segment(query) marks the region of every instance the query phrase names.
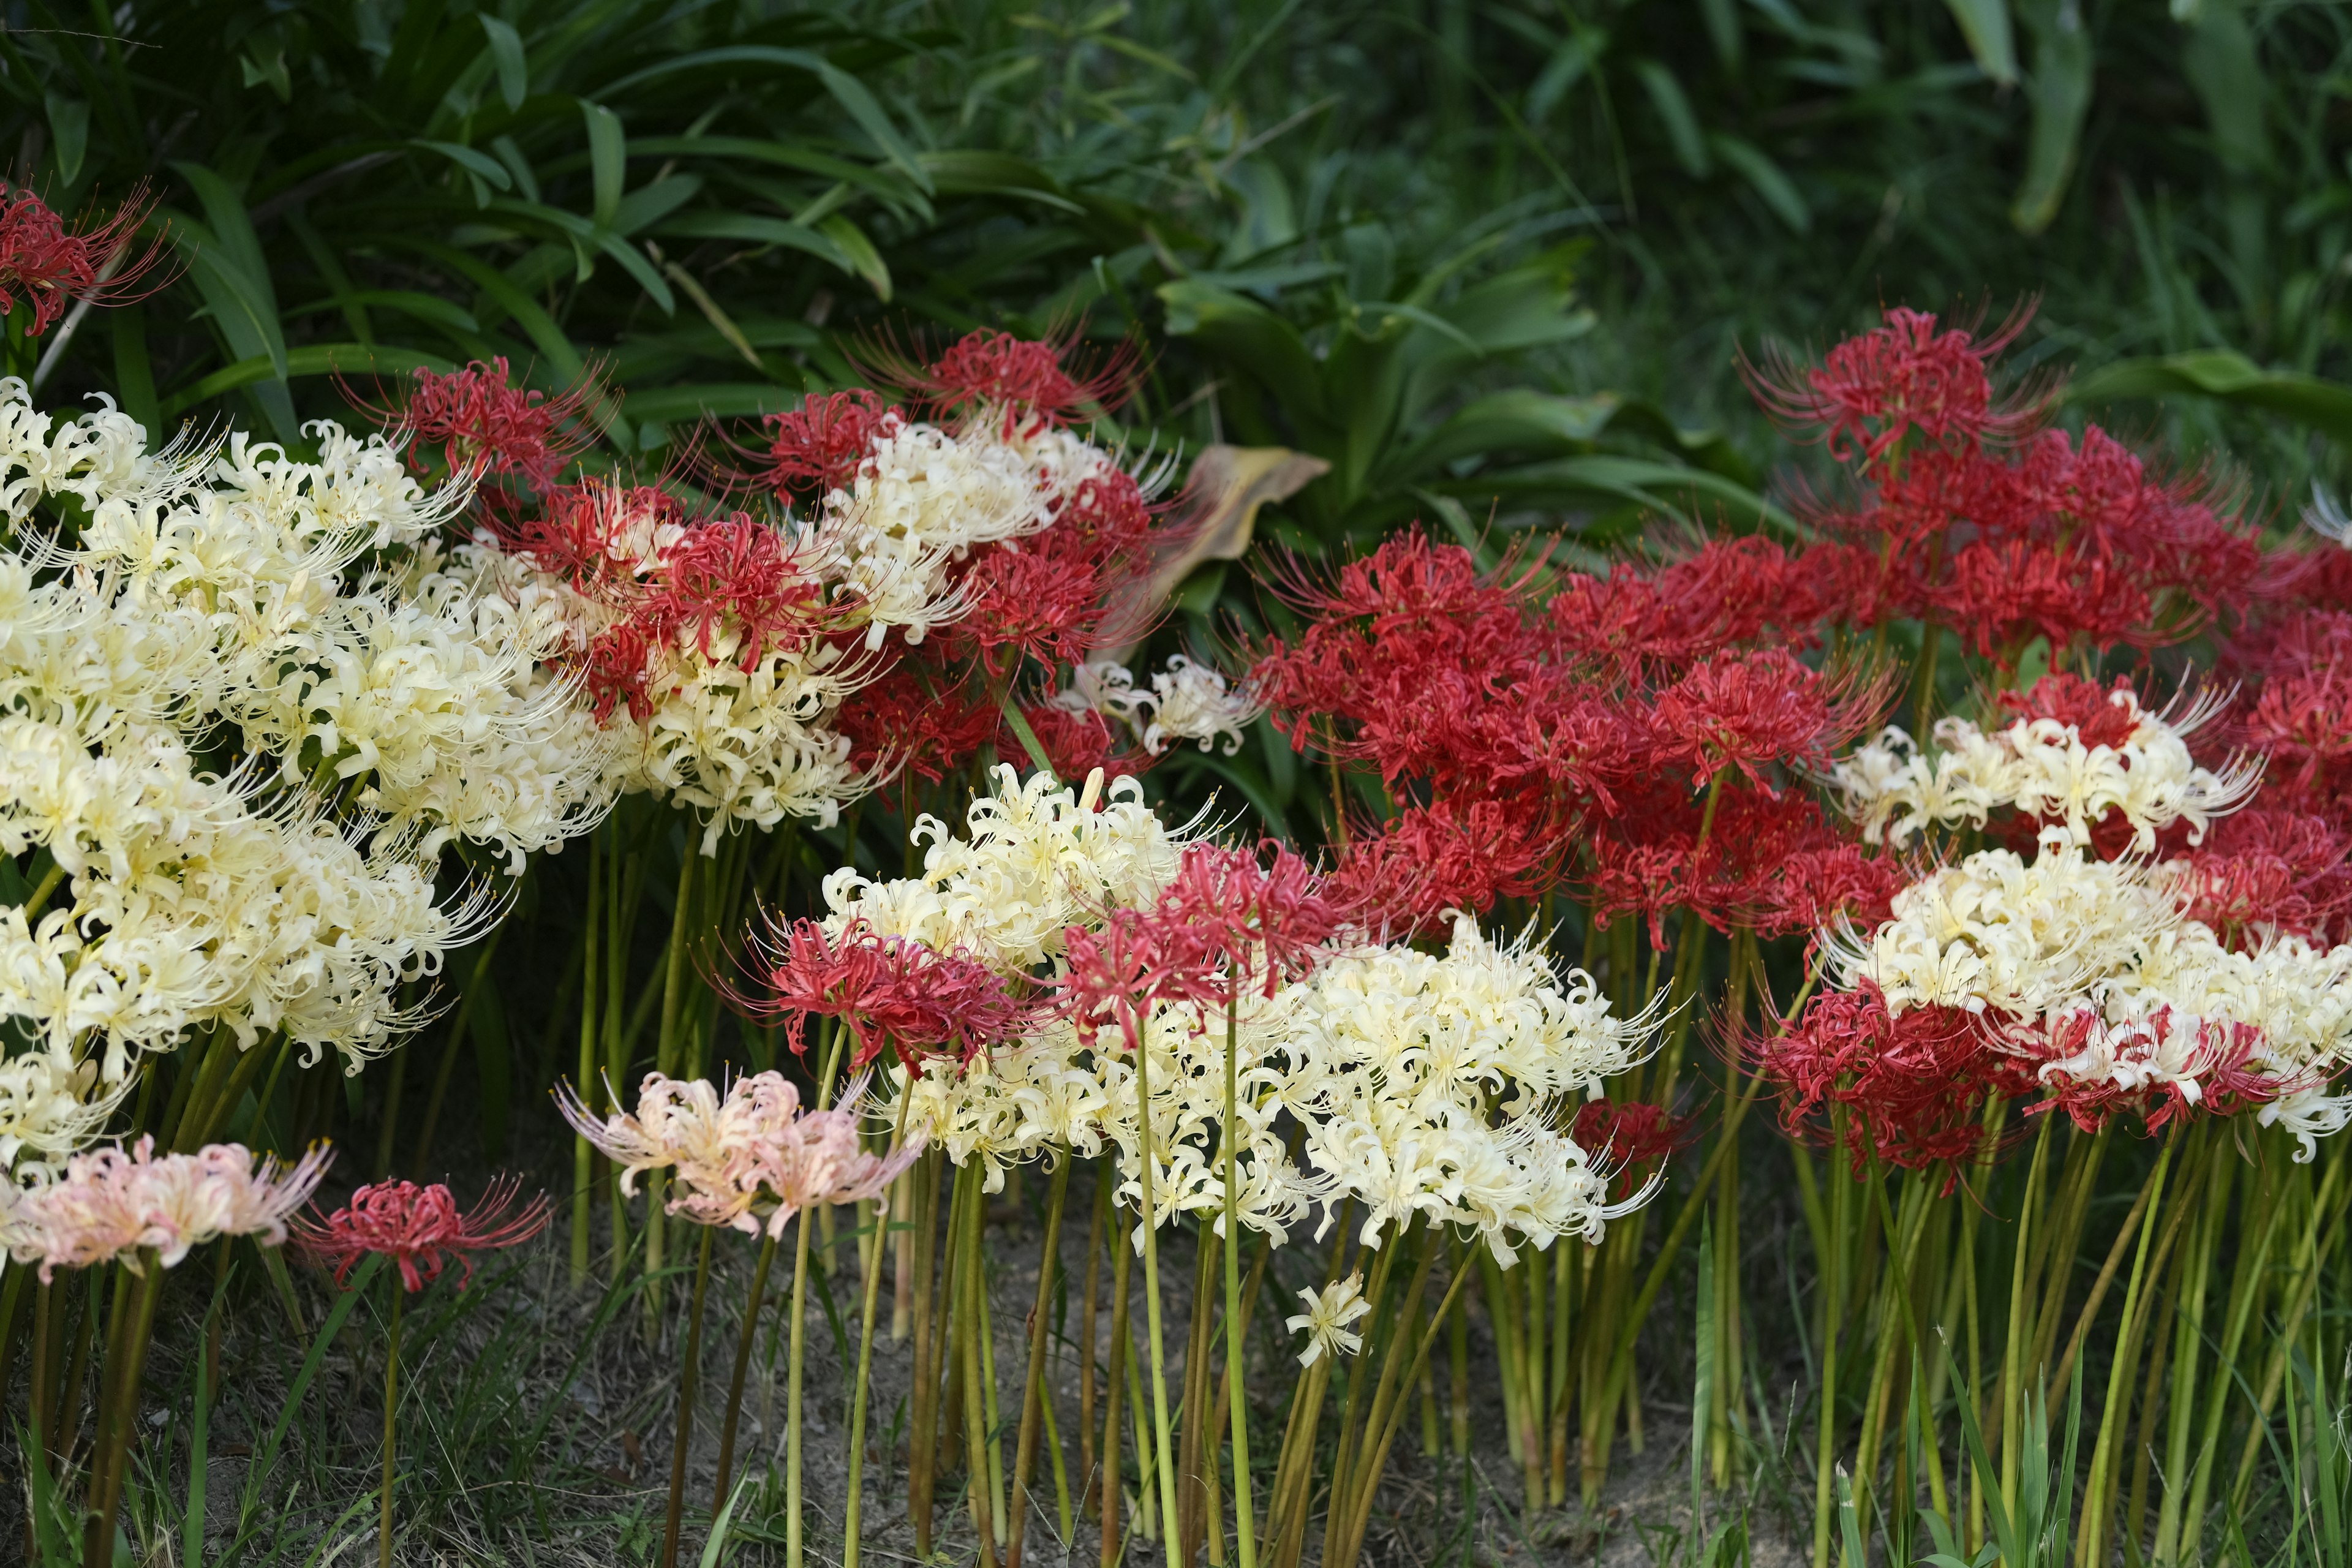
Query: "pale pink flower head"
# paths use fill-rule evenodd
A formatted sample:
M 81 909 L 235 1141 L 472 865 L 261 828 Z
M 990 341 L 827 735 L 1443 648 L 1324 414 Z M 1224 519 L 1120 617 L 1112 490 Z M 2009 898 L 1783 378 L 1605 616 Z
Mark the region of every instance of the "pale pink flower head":
M 209 1145 L 193 1153 L 154 1156 L 152 1137 L 143 1136 L 128 1150 L 117 1145 L 73 1156 L 60 1178 L 14 1201 L 6 1226 L 8 1248 L 20 1263 L 39 1262 L 45 1282 L 58 1267 L 84 1268 L 120 1258 L 136 1270 L 142 1249 L 153 1249 L 165 1268 L 176 1266 L 193 1247 L 226 1236 L 253 1236 L 265 1246 L 286 1241 L 289 1219 L 313 1193 L 331 1156 L 325 1145 L 316 1146 L 290 1167 L 235 1144 Z
M 758 1200 L 772 1147 L 790 1127 L 801 1109 L 797 1088 L 772 1070 L 739 1079 L 723 1094 L 708 1080 L 673 1079 L 655 1071 L 642 1080 L 635 1114 L 616 1112 L 599 1121 L 567 1085 L 556 1090 L 559 1109 L 578 1132 L 622 1169 L 622 1191 L 634 1196 L 635 1176 L 647 1170 L 676 1168 L 678 1183 L 667 1210 L 702 1224 L 730 1226 L 751 1232 L 759 1226 L 751 1213 Z
M 463 1213 L 446 1184 L 423 1186 L 405 1181 L 361 1185 L 346 1206 L 329 1215 L 298 1220 L 300 1249 L 321 1263 L 332 1267 L 339 1285 L 345 1283 L 353 1266 L 369 1255 L 386 1257 L 396 1262 L 405 1290 L 415 1292 L 439 1277 L 453 1255 L 461 1266 L 460 1289 L 471 1281 L 474 1253 L 515 1246 L 539 1234 L 549 1222 L 550 1207 L 543 1194 L 519 1205 L 519 1184 L 509 1176 L 493 1182 L 471 1214 Z
M 862 1202 L 880 1198 L 921 1153 L 922 1142 L 919 1138 L 887 1154 L 876 1155 L 863 1150 L 857 1131 L 867 1113 L 862 1103 L 866 1083 L 862 1079 L 852 1082 L 837 1108 L 801 1114 L 784 1126 L 771 1146 L 761 1181 L 778 1205 L 767 1220 L 769 1235 L 779 1237 L 791 1216 L 813 1205 Z

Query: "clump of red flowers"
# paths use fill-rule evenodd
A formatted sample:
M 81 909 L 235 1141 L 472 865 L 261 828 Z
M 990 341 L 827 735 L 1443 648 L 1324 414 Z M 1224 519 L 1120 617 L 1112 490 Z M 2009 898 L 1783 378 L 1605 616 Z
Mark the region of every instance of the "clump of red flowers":
M 507 360 L 502 356 L 445 374 L 418 368 L 404 404 L 393 412 L 393 422 L 410 435 L 409 462 L 419 472 L 428 471 L 428 455 L 443 469 L 515 478 L 544 492 L 592 438 L 583 418 L 599 394 L 592 378 L 554 395 L 516 384 Z
M 961 1062 L 1020 1035 L 1041 1015 L 1038 1007 L 1017 997 L 1007 982 L 984 966 L 959 954 L 939 952 L 918 942 L 876 932 L 861 921 L 836 934 L 805 919 L 772 932 L 755 963 L 753 991 L 737 1002 L 754 1017 L 783 1022 L 794 1053 L 804 1052 L 806 1021 L 814 1016 L 839 1018 L 856 1042 L 850 1065 L 862 1068 L 887 1047 L 914 1074 L 926 1056 L 950 1053 Z
M 160 241 L 133 256 L 131 247 L 152 208 L 153 199 L 143 188 L 95 226 L 76 233 L 67 227 L 62 217 L 34 192 L 0 182 L 0 314 L 12 314 L 20 300 L 32 307 L 25 335 L 37 337 L 52 326 L 69 302 L 116 303 L 138 298 L 151 289 L 149 277 L 163 255 Z
M 453 1258 L 461 1268 L 460 1288 L 471 1281 L 475 1254 L 517 1246 L 537 1236 L 549 1223 L 550 1206 L 543 1194 L 520 1202 L 520 1184 L 509 1176 L 493 1182 L 470 1214 L 463 1211 L 446 1184 L 420 1185 L 404 1180 L 360 1186 L 345 1206 L 323 1216 L 311 1215 L 297 1222 L 298 1247 L 308 1256 L 334 1269 L 338 1285 L 346 1283 L 352 1267 L 370 1255 L 387 1258 L 398 1268 L 404 1290 L 414 1293 L 437 1279 Z
M 1665 1106 L 1646 1102 L 1618 1103 L 1604 1098 L 1580 1106 L 1570 1127 L 1571 1141 L 1612 1173 L 1612 1200 L 1622 1203 L 1658 1171 L 1659 1164 L 1690 1142 L 1699 1131 L 1696 1118 L 1673 1116 Z

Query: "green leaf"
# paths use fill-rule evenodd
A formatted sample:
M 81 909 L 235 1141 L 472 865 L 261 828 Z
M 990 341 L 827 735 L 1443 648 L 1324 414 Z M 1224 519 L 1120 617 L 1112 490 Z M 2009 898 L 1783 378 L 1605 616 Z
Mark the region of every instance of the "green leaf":
M 367 371 L 402 374 L 422 367 L 446 373 L 456 367 L 448 358 L 405 348 L 352 343 L 310 344 L 292 350 L 280 363 L 260 354 L 231 363 L 165 396 L 161 405 L 161 417 L 171 419 L 209 398 L 271 378 L 350 374 Z
M 625 405 L 630 417 L 640 422 L 675 423 L 704 417 L 719 418 L 748 417 L 791 411 L 801 404 L 803 395 L 795 389 L 761 383 L 716 383 L 682 386 L 652 388 L 630 394 Z
M 54 153 L 58 177 L 67 186 L 76 183 L 85 161 L 89 141 L 89 106 L 86 101 L 52 92 L 46 96 L 46 106 L 55 150 Z
M 1035 163 L 1004 153 L 978 150 L 926 151 L 919 159 L 937 191 L 942 194 L 991 195 L 1016 197 L 1042 203 L 1075 215 L 1087 210 L 1066 194 L 1060 183 Z
M 512 317 L 548 361 L 552 381 L 561 385 L 578 382 L 585 373 L 584 358 L 542 306 L 503 272 L 457 247 L 420 240 L 409 242 L 410 246 L 474 282 L 488 299 Z
M 836 246 L 856 274 L 867 281 L 880 300 L 887 302 L 892 298 L 891 276 L 886 261 L 863 230 L 845 215 L 835 214 L 824 219 L 818 227 Z
M 2007 0 L 1946 0 L 1947 6 L 1961 31 L 1978 65 L 1992 81 L 2004 88 L 2015 85 L 2018 79 L 2018 68 Z
M 626 141 L 625 129 L 618 116 L 604 106 L 583 100 L 580 104 L 589 140 L 593 194 L 593 220 L 597 228 L 609 228 L 622 199 L 625 179 Z
M 1769 154 L 1747 140 L 1724 132 L 1711 137 L 1711 144 L 1718 155 L 1747 180 L 1765 205 L 1795 233 L 1809 234 L 1812 224 L 1809 205 L 1790 178 Z
M 440 153 L 496 189 L 505 191 L 512 188 L 512 177 L 504 164 L 490 155 L 458 143 L 417 138 L 411 145 Z
M 817 229 L 786 220 L 747 214 L 701 211 L 676 216 L 659 226 L 656 232 L 660 237 L 725 238 L 782 246 L 818 257 L 845 272 L 855 272 L 855 267 L 830 237 Z
M 2026 86 L 2032 114 L 2026 172 L 2011 208 L 2013 226 L 2022 234 L 2038 235 L 2054 219 L 2069 183 L 2092 93 L 2093 44 L 2078 0 L 2020 0 L 2020 11 L 2035 40 L 2032 71 Z
M 173 164 L 198 195 L 208 222 L 180 214 L 170 217 L 171 240 L 187 260 L 190 274 L 229 351 L 240 360 L 267 359 L 276 384 L 256 384 L 255 397 L 280 439 L 293 439 L 298 423 L 285 380 L 289 371 L 283 329 L 268 268 L 242 199 L 225 179 L 202 164 L 183 161 Z
M 736 45 L 698 51 L 665 59 L 617 79 L 604 89 L 607 97 L 665 76 L 720 65 L 783 65 L 812 73 L 891 162 L 927 193 L 932 188 L 919 156 L 862 81 L 811 51 L 762 45 Z
M 2205 350 L 2165 357 L 2126 360 L 2101 368 L 2071 385 L 2066 400 L 2084 404 L 2135 398 L 2209 397 L 2287 417 L 2315 429 L 2339 444 L 2352 446 L 2352 386 L 2293 371 L 2265 371 L 2242 355 L 2229 350 Z
M 1691 176 L 1702 179 L 1710 174 L 1712 166 L 1706 142 L 1694 110 L 1678 79 L 1662 62 L 1647 58 L 1635 62 L 1633 68 L 1665 129 L 1678 161 Z
M 1181 279 L 1161 286 L 1157 292 L 1166 310 L 1166 329 L 1171 335 L 1196 337 L 1264 382 L 1291 417 L 1316 419 L 1328 425 L 1331 418 L 1315 356 L 1291 323 L 1261 304 L 1194 279 Z
M 529 93 L 529 68 L 523 42 L 516 28 L 509 22 L 485 13 L 479 14 L 500 84 L 501 96 L 510 110 L 520 109 Z

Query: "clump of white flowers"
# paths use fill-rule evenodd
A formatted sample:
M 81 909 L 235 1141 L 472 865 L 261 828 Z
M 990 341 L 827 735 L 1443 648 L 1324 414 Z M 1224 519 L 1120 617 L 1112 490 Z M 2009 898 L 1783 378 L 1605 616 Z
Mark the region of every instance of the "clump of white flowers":
M 0 1066 L 0 1158 L 60 1159 L 93 1133 L 142 1052 L 173 1049 L 194 1034 L 228 1034 L 245 1049 L 281 1034 L 316 1057 L 331 1047 L 356 1068 L 425 1016 L 398 995 L 495 914 L 500 901 L 488 878 L 446 897 L 435 885 L 439 851 L 451 842 L 478 847 L 508 871 L 597 823 L 614 797 L 611 743 L 576 713 L 555 618 L 485 572 L 488 552 L 436 537 L 467 503 L 462 489 L 426 493 L 404 469 L 394 443 L 314 423 L 315 461 L 241 435 L 150 450 L 144 428 L 109 405 L 82 418 L 54 419 L 13 378 L 0 382 L 0 493 L 8 533 L 0 552 L 0 852 L 29 863 L 30 894 L 0 916 L 0 1012 L 31 1052 Z
M 1245 688 L 1235 688 L 1222 673 L 1182 654 L 1171 656 L 1164 670 L 1152 673 L 1149 690 L 1138 686 L 1131 671 L 1113 659 L 1096 659 L 1074 668 L 1071 685 L 1052 697 L 1052 706 L 1075 713 L 1097 712 L 1132 730 L 1146 752 L 1157 756 L 1180 742 L 1192 742 L 1205 752 L 1221 747 L 1228 756 L 1239 751 L 1245 729 L 1264 710 Z
M 2261 1120 L 2292 1127 L 2309 1158 L 2312 1140 L 2352 1121 L 2352 1098 L 2326 1091 L 2352 1058 L 2352 945 L 2324 949 L 2295 936 L 2275 936 L 2244 952 L 2230 948 L 2204 923 L 2184 916 L 2168 878 L 2131 863 L 2095 860 L 2078 850 L 2067 827 L 2053 824 L 2031 862 L 2007 850 L 1984 850 L 1930 874 L 1894 897 L 1891 918 L 1866 936 L 1846 931 L 1823 937 L 1838 980 L 1848 988 L 1872 982 L 1895 1015 L 1920 1006 L 1957 1007 L 1978 1017 L 1993 1044 L 2039 1060 L 2041 1077 L 2070 1094 L 2167 1092 L 2187 1105 L 2205 1104 L 2216 1089 L 2231 1087 L 2259 1104 Z
M 1060 954 L 1068 928 L 1097 922 L 1109 910 L 1145 906 L 1173 878 L 1186 834 L 1170 830 L 1145 802 L 1139 783 L 1130 776 L 1106 783 L 1098 769 L 1076 791 L 1040 771 L 1024 782 L 1007 763 L 991 773 L 992 794 L 976 797 L 967 811 L 967 837 L 958 838 L 936 817 L 919 817 L 912 833 L 926 847 L 919 876 L 877 881 L 845 867 L 827 876 L 822 887 L 835 931 L 860 920 L 879 935 L 910 938 L 940 952 L 960 953 L 1006 975 L 1022 974 Z
M 2186 738 L 2219 710 L 2217 701 L 2195 701 L 2179 712 L 2146 710 L 2128 689 L 2116 689 L 2105 698 L 2117 710 L 2122 738 L 2115 743 L 2085 741 L 2082 726 L 2048 717 L 2024 717 L 1990 733 L 1958 715 L 1936 722 L 1934 749 L 1922 748 L 1905 730 L 1890 727 L 1834 766 L 1832 782 L 1868 842 L 1903 844 L 1927 826 L 1983 826 L 1995 809 L 2012 808 L 2027 816 L 2063 822 L 2072 844 L 2089 844 L 2092 826 L 2111 812 L 2119 813 L 2141 854 L 2154 850 L 2158 831 L 2184 819 L 2199 842 L 2211 820 L 2242 804 L 2260 784 L 2260 765 L 2239 760 L 2218 771 L 2196 764 Z
M 1520 1241 L 1599 1240 L 1606 1222 L 1631 1206 L 1608 1202 L 1607 1173 L 1564 1131 L 1574 1104 L 1643 1058 L 1654 1019 L 1619 1020 L 1590 975 L 1558 973 L 1532 943 L 1496 944 L 1463 917 L 1444 954 L 1344 941 L 1322 954 L 1302 978 L 1239 994 L 1232 1016 L 1189 1002 L 1159 1001 L 1137 1022 L 1137 1047 L 1148 1055 L 1154 1220 L 1192 1213 L 1222 1232 L 1224 1210 L 1224 1079 L 1229 1039 L 1236 1079 L 1234 1211 L 1240 1225 L 1279 1240 L 1319 1208 L 1326 1225 L 1351 1199 L 1369 1246 L 1416 1217 L 1470 1228 L 1507 1264 Z M 1067 927 L 1099 928 L 1114 910 L 1144 908 L 1175 874 L 1182 838 L 1160 826 L 1130 779 L 1101 796 L 1099 773 L 1076 794 L 1039 775 L 1022 787 L 1003 769 L 994 793 L 973 803 L 967 839 L 928 819 L 917 831 L 929 843 L 922 877 L 881 883 L 839 870 L 824 885 L 835 931 L 853 923 L 980 962 L 1008 976 L 1034 976 L 1056 964 Z M 1108 1153 L 1123 1200 L 1140 1204 L 1144 1149 L 1134 1053 L 1117 1026 L 1096 1032 L 1058 1017 L 966 1063 L 932 1057 L 912 1080 L 908 1126 L 1000 1187 L 1006 1169 L 1065 1149 L 1083 1158 Z

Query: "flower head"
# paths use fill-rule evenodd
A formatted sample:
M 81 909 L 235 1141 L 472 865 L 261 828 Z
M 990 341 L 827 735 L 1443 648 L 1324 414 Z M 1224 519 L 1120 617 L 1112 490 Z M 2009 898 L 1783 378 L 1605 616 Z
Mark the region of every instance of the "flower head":
M 1006 980 L 966 956 L 936 951 L 907 937 L 879 934 L 863 921 L 853 921 L 836 935 L 816 921 L 803 920 L 775 934 L 757 975 L 761 994 L 744 1001 L 748 1012 L 786 1021 L 794 1052 L 804 1051 L 806 1020 L 813 1016 L 841 1018 L 857 1044 L 851 1065 L 862 1068 L 887 1046 L 913 1071 L 920 1056 L 945 1051 L 963 1059 L 1021 1033 L 1037 1011 L 1017 999 Z
M 320 1217 L 298 1221 L 301 1250 L 333 1268 L 340 1286 L 361 1258 L 372 1255 L 391 1258 L 399 1268 L 404 1289 L 413 1293 L 439 1277 L 452 1255 L 461 1266 L 460 1289 L 471 1280 L 474 1253 L 512 1247 L 539 1235 L 550 1220 L 549 1202 L 542 1194 L 518 1206 L 519 1184 L 509 1176 L 493 1182 L 470 1215 L 463 1212 L 446 1184 L 418 1185 L 404 1180 L 360 1186 L 345 1207 Z
M 866 455 L 876 436 L 903 425 L 903 420 L 867 388 L 807 396 L 798 410 L 767 416 L 764 422 L 771 435 L 765 479 L 780 496 L 790 497 L 808 492 L 819 495 L 845 487 Z
M 420 368 L 399 422 L 413 436 L 412 465 L 420 452 L 436 451 L 443 466 L 454 471 L 477 466 L 491 474 L 516 476 L 545 490 L 587 440 L 578 423 L 594 396 L 593 383 L 584 382 L 555 397 L 514 384 L 507 360 L 501 356 L 446 374 Z
M 125 262 L 134 235 L 145 220 L 152 200 L 142 190 L 95 227 L 78 234 L 67 229 L 61 216 L 31 191 L 0 184 L 0 315 L 11 311 L 21 296 L 34 308 L 29 334 L 37 336 L 52 325 L 70 300 L 110 302 L 136 297 L 143 276 L 152 268 L 163 253 L 155 247 Z
M 252 1236 L 273 1247 L 287 1239 L 287 1219 L 310 1196 L 331 1157 L 324 1145 L 316 1146 L 290 1168 L 235 1144 L 209 1145 L 191 1154 L 154 1155 L 152 1137 L 143 1136 L 127 1151 L 118 1144 L 71 1157 L 62 1175 L 18 1198 L 9 1217 L 10 1250 L 20 1263 L 39 1262 L 45 1282 L 58 1267 L 84 1268 L 121 1258 L 135 1269 L 142 1249 L 154 1249 L 164 1268 L 175 1267 L 192 1248 L 225 1236 Z
M 1820 426 L 1833 455 L 1874 466 L 1915 428 L 1933 441 L 1978 441 L 2015 433 L 2039 412 L 2035 398 L 2002 407 L 1994 401 L 1988 363 L 2023 331 L 2028 315 L 2021 310 L 1984 340 L 1956 327 L 1938 331 L 1935 315 L 1896 307 L 1884 311 L 1884 325 L 1838 345 L 1818 367 L 1799 374 L 1783 363 L 1771 366 L 1782 377 L 1777 384 L 1751 369 L 1749 378 L 1771 411 L 1793 425 Z
M 1297 1358 L 1303 1368 L 1325 1356 L 1354 1355 L 1361 1349 L 1361 1336 L 1349 1328 L 1372 1310 L 1361 1294 L 1361 1276 L 1353 1274 L 1319 1290 L 1302 1289 L 1297 1293 L 1307 1311 L 1287 1318 L 1285 1327 L 1293 1333 L 1306 1331 L 1309 1342 Z

